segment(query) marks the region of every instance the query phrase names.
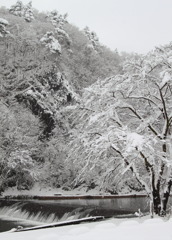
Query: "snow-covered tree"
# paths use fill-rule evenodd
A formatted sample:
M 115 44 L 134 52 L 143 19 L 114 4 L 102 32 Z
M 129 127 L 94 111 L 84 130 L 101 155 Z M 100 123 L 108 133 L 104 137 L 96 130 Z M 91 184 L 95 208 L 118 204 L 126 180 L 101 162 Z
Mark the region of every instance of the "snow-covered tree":
M 56 36 L 56 37 L 61 44 L 67 43 L 67 45 L 70 45 L 71 41 L 69 36 L 67 32 L 64 29 L 64 25 L 68 22 L 67 19 L 67 14 L 62 15 L 58 13 L 59 12 L 55 10 L 51 12 L 47 15 L 48 20 L 51 22 L 54 27 L 54 33 Z
M 54 33 L 52 32 L 47 32 L 40 40 L 46 47 L 47 48 L 51 51 L 49 52 L 55 53 L 59 53 L 60 55 L 61 51 L 61 46 L 56 38 L 54 37 Z
M 55 27 L 55 32 L 57 35 L 58 40 L 64 44 L 65 43 L 67 43 L 68 47 L 70 45 L 71 41 L 71 40 L 67 32 L 63 29 L 57 27 L 56 29 Z
M 66 17 L 67 19 L 67 14 L 63 15 L 59 14 L 56 10 L 54 10 L 47 15 L 47 17 L 54 27 L 54 32 L 48 32 L 42 37 L 40 41 L 45 44 L 46 47 L 49 48 L 52 53 L 61 53 L 61 44 L 63 44 L 65 39 L 65 42 L 67 42 L 67 45 L 70 45 L 70 41 L 71 43 L 69 36 L 63 28 L 65 23 L 67 23 Z
M 35 155 L 39 145 L 38 140 L 39 126 L 39 122 L 37 118 L 33 116 L 31 112 L 27 110 L 22 111 L 20 110 L 24 110 L 17 103 L 16 106 L 13 102 L 13 107 L 10 108 L 3 98 L 2 98 L 0 102 L 0 109 L 1 113 L 0 120 L 0 150 L 1 154 L 0 159 L 0 192 L 11 186 L 15 186 L 19 189 L 30 189 L 33 185 L 37 173 L 34 169 L 36 166 L 36 162 L 33 156 Z
M 88 40 L 89 40 L 89 44 L 87 46 L 88 49 L 92 49 L 96 51 L 97 51 L 97 49 L 100 45 L 99 40 L 96 33 L 95 32 L 90 30 L 89 27 L 85 27 L 83 31 Z
M 16 16 L 22 17 L 24 13 L 24 6 L 22 2 L 23 1 L 17 1 L 16 4 L 11 6 L 9 10 L 10 13 Z
M 98 81 L 90 87 L 86 89 L 83 95 L 83 107 L 79 106 L 80 110 L 77 115 L 78 108 L 74 114 L 73 127 L 77 121 L 81 123 L 73 132 L 72 152 L 69 156 L 76 164 L 80 165 L 79 174 L 77 180 L 84 179 L 84 173 L 89 177 L 93 173 L 92 180 L 98 175 L 98 180 L 102 180 L 103 185 L 108 178 L 116 184 L 122 175 L 122 181 L 126 180 L 126 173 L 130 171 L 141 187 L 145 189 L 150 197 L 156 214 L 163 215 L 166 211 L 172 183 L 172 174 L 171 170 L 172 164 L 172 139 L 171 135 L 172 127 L 172 49 L 172 44 L 163 47 L 157 48 L 146 56 L 142 57 L 137 57 L 127 62 L 124 67 L 124 74 Z
M 2 18 L 0 18 L 0 37 L 3 37 L 7 35 L 8 33 L 9 35 L 9 31 L 6 30 L 6 28 L 9 24 L 8 21 Z
M 31 22 L 34 18 L 34 16 L 32 6 L 32 2 L 30 2 L 26 5 L 23 4 L 22 1 L 17 1 L 16 4 L 11 6 L 9 10 L 10 13 L 16 16 L 23 17 L 27 22 Z
M 65 23 L 66 25 L 67 21 L 67 14 L 62 15 L 57 12 L 59 11 L 53 10 L 55 11 L 51 11 L 47 16 L 47 17 L 51 22 L 55 28 L 59 28 L 63 29 Z
M 32 2 L 29 2 L 26 6 L 25 4 L 24 11 L 24 19 L 28 22 L 32 22 L 30 21 L 34 20 L 34 15 L 32 7 Z

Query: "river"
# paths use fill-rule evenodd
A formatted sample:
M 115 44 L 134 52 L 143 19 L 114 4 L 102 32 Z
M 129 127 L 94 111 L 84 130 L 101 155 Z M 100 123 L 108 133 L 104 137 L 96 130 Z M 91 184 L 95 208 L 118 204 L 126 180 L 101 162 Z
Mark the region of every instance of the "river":
M 7 231 L 20 225 L 24 227 L 39 225 L 41 224 L 57 222 L 69 220 L 78 219 L 91 216 L 119 217 L 123 217 L 125 216 L 130 217 L 134 216 L 134 213 L 140 209 L 144 213 L 149 211 L 149 202 L 148 198 L 144 197 L 131 197 L 125 198 L 121 198 L 103 199 L 84 199 L 50 200 L 47 201 L 43 200 L 7 200 L 0 200 L 0 232 Z

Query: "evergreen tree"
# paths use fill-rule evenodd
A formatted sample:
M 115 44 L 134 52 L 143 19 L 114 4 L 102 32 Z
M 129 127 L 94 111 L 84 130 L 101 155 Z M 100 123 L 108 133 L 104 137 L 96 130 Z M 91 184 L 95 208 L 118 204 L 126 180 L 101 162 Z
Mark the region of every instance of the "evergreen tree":
M 53 25 L 55 28 L 59 28 L 63 29 L 64 26 L 67 22 L 67 14 L 62 15 L 57 12 L 59 11 L 53 10 L 55 11 L 51 11 L 47 16 L 47 17 Z
M 24 6 L 22 2 L 23 1 L 17 1 L 16 4 L 11 6 L 9 10 L 10 13 L 16 16 L 23 17 L 24 13 Z
M 30 21 L 34 20 L 34 15 L 32 7 L 32 2 L 29 2 L 24 8 L 24 15 L 23 13 L 24 19 L 28 22 L 32 22 Z
M 40 40 L 45 46 L 47 48 L 51 51 L 49 52 L 55 53 L 59 53 L 60 55 L 61 51 L 61 46 L 58 41 L 59 40 L 55 39 L 53 35 L 55 34 L 52 32 L 47 32 Z
M 47 15 L 47 17 L 52 24 L 54 28 L 54 35 L 56 35 L 57 40 L 61 43 L 59 44 L 69 47 L 71 42 L 70 38 L 68 34 L 64 29 L 64 26 L 67 22 L 67 14 L 62 15 L 60 14 L 55 10 L 51 12 Z
M 26 5 L 23 4 L 22 1 L 17 1 L 16 4 L 11 6 L 9 10 L 10 13 L 16 16 L 23 17 L 27 22 L 31 22 L 34 18 L 34 16 L 32 6 L 32 2 L 30 2 Z
M 92 31 L 90 31 L 89 27 L 85 27 L 83 31 L 87 38 L 88 38 L 89 42 L 89 45 L 88 43 L 87 48 L 91 48 L 95 50 L 96 51 L 97 51 L 99 46 L 100 46 L 99 40 L 96 33 Z

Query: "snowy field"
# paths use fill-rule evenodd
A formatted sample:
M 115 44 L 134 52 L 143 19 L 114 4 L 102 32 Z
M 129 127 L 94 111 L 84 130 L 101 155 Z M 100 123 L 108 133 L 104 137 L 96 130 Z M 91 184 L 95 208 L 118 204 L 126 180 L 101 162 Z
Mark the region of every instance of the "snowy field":
M 38 230 L 23 232 L 8 232 L 0 233 L 0 239 L 3 240 L 106 240 L 104 239 L 111 240 L 172 240 L 172 219 L 164 221 L 158 218 L 150 219 L 146 219 L 140 218 L 142 219 L 138 219 L 132 220 L 130 219 L 126 220 L 122 220 L 112 219 L 99 222 L 87 223 L 62 227 Z

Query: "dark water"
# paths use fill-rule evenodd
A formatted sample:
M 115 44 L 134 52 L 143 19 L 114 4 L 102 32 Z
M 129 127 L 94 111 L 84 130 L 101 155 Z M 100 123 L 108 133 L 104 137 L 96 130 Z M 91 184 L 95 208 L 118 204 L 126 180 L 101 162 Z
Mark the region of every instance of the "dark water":
M 148 212 L 149 208 L 149 202 L 147 198 L 143 197 L 137 198 L 127 198 L 105 199 L 84 199 L 62 200 L 40 201 L 28 201 L 0 200 L 0 232 L 9 230 L 18 226 L 35 226 L 35 225 L 62 221 L 82 218 L 92 216 L 118 217 L 126 215 L 133 215 L 139 209 L 143 212 Z
M 14 228 L 17 228 L 18 226 L 29 227 L 35 226 L 35 224 L 25 222 L 21 221 L 5 219 L 0 219 L 0 232 L 8 231 Z

